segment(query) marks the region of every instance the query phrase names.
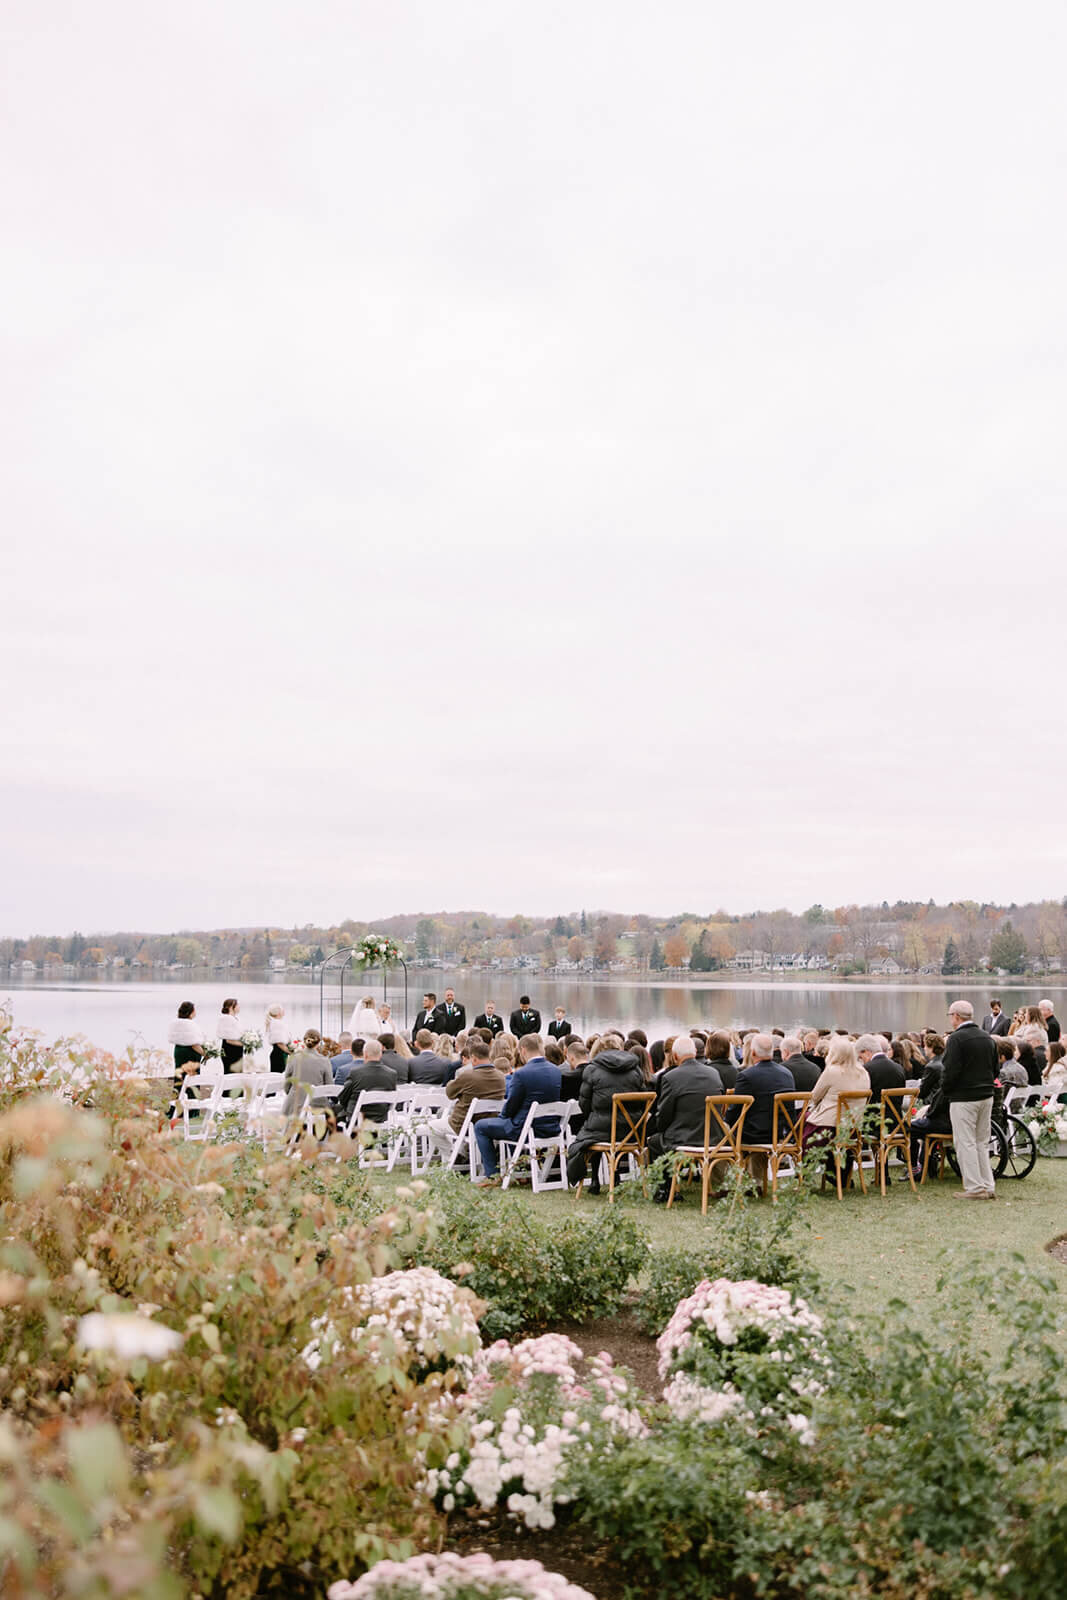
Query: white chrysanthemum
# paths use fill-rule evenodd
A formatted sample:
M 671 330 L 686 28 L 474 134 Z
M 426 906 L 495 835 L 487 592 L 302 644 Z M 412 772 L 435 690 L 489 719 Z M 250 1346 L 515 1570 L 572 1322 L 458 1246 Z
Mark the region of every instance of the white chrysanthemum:
M 127 1313 L 106 1314 L 92 1313 L 84 1316 L 79 1321 L 76 1338 L 78 1343 L 85 1349 L 106 1351 L 122 1359 L 131 1359 L 142 1356 L 152 1360 L 162 1359 L 179 1348 L 183 1341 L 183 1335 L 140 1315 Z

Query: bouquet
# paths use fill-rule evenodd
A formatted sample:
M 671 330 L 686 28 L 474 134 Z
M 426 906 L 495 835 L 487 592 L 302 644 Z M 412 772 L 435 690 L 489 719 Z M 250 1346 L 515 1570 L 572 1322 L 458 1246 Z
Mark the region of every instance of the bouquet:
M 203 1043 L 201 1051 L 201 1060 L 204 1061 L 220 1058 L 221 1050 L 220 1044 L 216 1041 L 212 1041 Z
M 240 1040 L 245 1055 L 253 1055 L 262 1047 L 263 1041 L 262 1036 L 258 1031 L 250 1030 L 241 1035 Z
M 397 941 L 382 935 L 372 934 L 363 938 L 354 948 L 354 956 L 358 964 L 369 967 L 394 963 L 401 959 L 401 950 Z
M 1067 1142 L 1067 1107 L 1053 1100 L 1049 1100 L 1040 1105 L 1027 1106 L 1022 1119 L 1036 1141 L 1039 1155 L 1053 1155 L 1061 1142 Z

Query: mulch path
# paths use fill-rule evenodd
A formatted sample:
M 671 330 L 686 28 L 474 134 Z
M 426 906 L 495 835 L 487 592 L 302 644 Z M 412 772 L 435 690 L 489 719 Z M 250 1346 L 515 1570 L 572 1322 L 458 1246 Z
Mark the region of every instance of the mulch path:
M 598 1600 L 623 1600 L 627 1586 L 625 1574 L 621 1572 L 613 1544 L 599 1542 L 588 1530 L 576 1524 L 559 1523 L 551 1530 L 529 1530 L 516 1524 L 498 1509 L 491 1512 L 471 1511 L 451 1516 L 448 1526 L 447 1547 L 465 1555 L 481 1550 L 498 1560 L 538 1560 L 549 1572 L 556 1572 L 587 1590 Z M 582 1348 L 587 1357 L 607 1350 L 617 1366 L 626 1366 L 649 1397 L 660 1394 L 655 1341 L 637 1327 L 631 1311 L 581 1324 L 563 1322 L 554 1324 L 543 1331 L 566 1335 Z

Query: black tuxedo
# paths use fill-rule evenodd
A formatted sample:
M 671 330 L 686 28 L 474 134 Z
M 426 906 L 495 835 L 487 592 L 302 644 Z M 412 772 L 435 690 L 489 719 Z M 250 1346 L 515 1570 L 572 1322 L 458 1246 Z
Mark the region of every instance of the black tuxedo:
M 446 1031 L 443 1027 L 444 1006 L 436 1004 L 433 1010 L 420 1009 L 416 1015 L 415 1021 L 412 1029 L 412 1039 L 419 1030 L 424 1028 L 436 1034 Z
M 570 1022 L 565 1019 L 558 1023 L 555 1019 L 549 1024 L 548 1033 L 549 1037 L 561 1040 L 570 1036 L 573 1030 Z
M 982 1023 L 982 1030 L 993 1036 L 1008 1036 L 1011 1018 L 1002 1009 L 998 1016 L 994 1018 L 992 1013 L 987 1013 Z
M 453 1039 L 466 1027 L 466 1018 L 465 1007 L 456 1000 L 451 1006 L 443 1003 L 437 1007 L 436 1011 L 440 1014 L 440 1023 L 437 1031 L 449 1034 Z
M 484 1012 L 476 1017 L 474 1023 L 475 1029 L 486 1028 L 491 1031 L 494 1037 L 504 1031 L 504 1020 L 496 1011 L 490 1016 Z
M 532 1007 L 524 1010 L 518 1007 L 511 1013 L 509 1021 L 509 1031 L 517 1039 L 529 1034 L 540 1033 L 541 1029 L 541 1016 L 539 1011 Z

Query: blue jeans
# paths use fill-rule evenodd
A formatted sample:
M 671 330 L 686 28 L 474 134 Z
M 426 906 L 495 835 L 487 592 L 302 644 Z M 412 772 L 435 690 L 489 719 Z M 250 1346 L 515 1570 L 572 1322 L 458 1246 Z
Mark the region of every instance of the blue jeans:
M 498 1161 L 497 1141 L 516 1138 L 518 1133 L 511 1121 L 502 1117 L 490 1117 L 477 1121 L 474 1127 L 475 1137 L 480 1158 L 486 1176 L 491 1177 L 496 1176 L 499 1170 Z

